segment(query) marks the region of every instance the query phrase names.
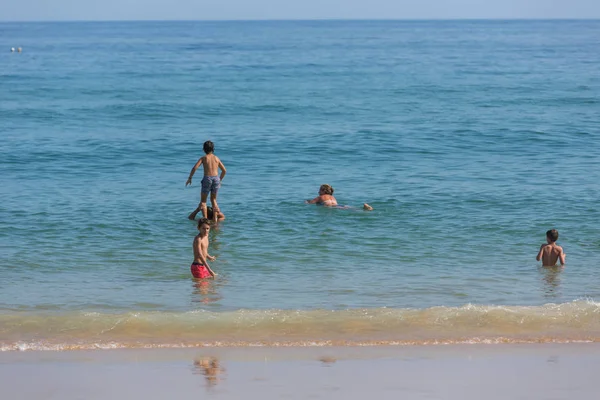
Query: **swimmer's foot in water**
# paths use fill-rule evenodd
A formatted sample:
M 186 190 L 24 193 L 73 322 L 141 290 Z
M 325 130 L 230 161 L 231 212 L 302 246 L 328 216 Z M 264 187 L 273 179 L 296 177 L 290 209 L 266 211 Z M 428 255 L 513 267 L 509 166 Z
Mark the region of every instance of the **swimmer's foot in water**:
M 372 211 L 373 209 L 373 207 L 366 203 L 364 203 L 363 206 L 363 210 L 368 211 Z

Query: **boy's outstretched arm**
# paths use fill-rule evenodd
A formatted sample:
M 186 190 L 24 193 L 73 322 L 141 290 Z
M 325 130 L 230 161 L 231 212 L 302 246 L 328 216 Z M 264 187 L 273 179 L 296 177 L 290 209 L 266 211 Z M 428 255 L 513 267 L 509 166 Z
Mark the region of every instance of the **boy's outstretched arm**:
M 195 172 L 199 167 L 203 163 L 204 157 L 201 157 L 197 162 L 192 169 L 186 182 L 185 186 L 191 185 L 192 183 L 192 178 Z
M 205 264 L 204 264 L 209 272 L 214 279 L 217 274 L 215 273 L 214 272 L 206 262 Z
M 218 166 L 221 170 L 220 179 L 220 181 L 222 181 L 226 174 L 226 169 L 220 159 L 218 159 Z

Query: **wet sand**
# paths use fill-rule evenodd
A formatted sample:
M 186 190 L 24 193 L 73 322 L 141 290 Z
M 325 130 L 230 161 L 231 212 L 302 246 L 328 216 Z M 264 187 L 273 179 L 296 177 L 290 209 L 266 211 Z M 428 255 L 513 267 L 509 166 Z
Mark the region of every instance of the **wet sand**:
M 49 352 L 0 352 L 0 383 L 3 399 L 39 400 L 44 399 L 175 399 L 209 398 L 222 399 L 362 399 L 368 398 L 389 399 L 448 399 L 465 400 L 496 399 L 593 399 L 600 389 L 600 381 L 596 377 L 600 364 L 600 344 L 574 344 L 409 346 L 274 348 L 210 348 Z

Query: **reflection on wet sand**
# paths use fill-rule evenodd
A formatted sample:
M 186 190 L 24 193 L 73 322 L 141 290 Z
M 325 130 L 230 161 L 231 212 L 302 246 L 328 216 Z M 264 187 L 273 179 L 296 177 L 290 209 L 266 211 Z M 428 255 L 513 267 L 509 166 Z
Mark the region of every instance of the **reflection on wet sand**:
M 540 267 L 539 269 L 542 275 L 542 279 L 544 283 L 543 288 L 544 294 L 546 298 L 556 298 L 561 296 L 560 289 L 561 277 L 561 273 L 564 268 L 559 266 L 552 267 Z
M 194 374 L 200 374 L 205 376 L 207 388 L 215 387 L 219 382 L 221 374 L 225 372 L 224 368 L 220 366 L 219 360 L 215 357 L 201 357 L 194 360 Z
M 327 356 L 323 356 L 319 358 L 319 361 L 323 363 L 324 366 L 330 366 L 338 361 L 337 360 L 335 357 Z

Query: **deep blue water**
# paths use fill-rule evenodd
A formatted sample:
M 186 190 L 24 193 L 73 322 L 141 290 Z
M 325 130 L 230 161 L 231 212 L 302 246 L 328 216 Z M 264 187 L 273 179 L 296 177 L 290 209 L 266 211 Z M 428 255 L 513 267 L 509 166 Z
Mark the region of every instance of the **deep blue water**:
M 600 298 L 598 267 L 600 260 L 599 204 L 600 160 L 600 21 L 322 21 L 318 22 L 196 22 L 2 23 L 0 29 L 0 309 L 6 313 L 86 310 L 103 312 L 268 309 L 426 308 L 435 306 L 488 305 L 538 305 Z M 198 204 L 200 175 L 190 189 L 184 187 L 188 172 L 202 153 L 202 142 L 211 139 L 228 172 L 218 198 L 227 220 L 211 232 L 211 252 L 219 257 L 212 265 L 220 277 L 202 294 L 193 284 L 189 271 L 195 224 L 185 218 Z M 567 255 L 567 269 L 541 269 L 534 258 L 547 229 L 557 228 Z M 349 211 L 305 205 L 302 200 L 315 197 L 320 183 L 332 184 L 339 203 L 358 207 Z M 359 208 L 366 201 L 376 209 L 365 213 Z M 9 48 L 20 46 L 23 53 L 11 53 Z

